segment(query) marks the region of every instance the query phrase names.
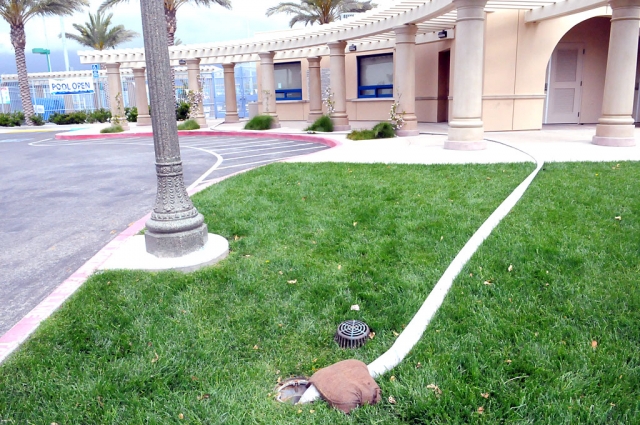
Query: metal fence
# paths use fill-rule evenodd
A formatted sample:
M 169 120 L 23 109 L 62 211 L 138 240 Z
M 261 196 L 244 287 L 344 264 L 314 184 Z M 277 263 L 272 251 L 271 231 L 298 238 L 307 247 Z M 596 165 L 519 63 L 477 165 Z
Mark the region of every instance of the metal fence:
M 64 113 L 76 111 L 91 111 L 101 108 L 109 108 L 106 76 L 102 76 L 95 82 L 95 92 L 91 94 L 59 95 L 52 95 L 50 91 L 49 79 L 29 79 L 32 100 L 37 113 L 41 114 L 46 121 L 53 112 Z M 213 71 L 202 72 L 201 77 L 203 85 L 205 117 L 210 118 L 223 118 L 226 113 L 223 69 L 215 67 Z M 248 117 L 247 103 L 257 101 L 257 84 L 255 64 L 251 63 L 238 64 L 235 72 L 238 109 L 239 117 Z M 5 113 L 9 112 L 22 111 L 22 105 L 17 81 L 3 81 L 0 85 L 0 90 L 5 90 L 5 95 L 0 97 L 0 112 Z M 122 85 L 123 107 L 136 106 L 135 89 L 135 84 L 133 75 L 121 75 Z M 176 72 L 176 100 L 184 100 L 188 84 L 186 72 Z

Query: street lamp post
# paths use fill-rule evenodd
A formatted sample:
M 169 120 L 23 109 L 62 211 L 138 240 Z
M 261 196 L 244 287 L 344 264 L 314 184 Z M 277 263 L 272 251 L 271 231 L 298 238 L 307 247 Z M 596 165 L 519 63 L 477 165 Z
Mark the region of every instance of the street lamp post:
M 206 244 L 208 237 L 207 227 L 202 216 L 193 205 L 184 185 L 182 161 L 181 161 L 175 112 L 175 105 L 166 30 L 166 23 L 163 9 L 165 0 L 145 0 L 140 2 L 141 6 L 145 54 L 148 77 L 154 142 L 156 160 L 157 190 L 156 202 L 151 217 L 146 223 L 145 242 L 147 252 L 158 257 L 180 257 L 200 249 Z
M 49 49 L 39 48 L 33 48 L 32 51 L 32 53 L 37 54 L 42 54 L 46 55 L 48 68 L 48 72 L 51 72 L 50 52 L 50 50 Z

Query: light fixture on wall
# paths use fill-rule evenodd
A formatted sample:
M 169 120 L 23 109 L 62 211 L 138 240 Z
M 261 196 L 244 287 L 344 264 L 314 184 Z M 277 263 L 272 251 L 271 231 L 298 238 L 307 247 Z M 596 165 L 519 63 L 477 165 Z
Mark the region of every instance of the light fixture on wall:
M 186 60 L 182 59 L 179 60 L 179 65 L 182 66 L 186 65 L 187 61 L 186 63 Z
M 352 52 L 357 50 L 357 46 L 354 44 L 353 44 L 349 46 L 349 51 L 351 51 Z
M 442 39 L 447 38 L 447 31 L 445 30 L 443 30 L 437 33 L 439 39 Z

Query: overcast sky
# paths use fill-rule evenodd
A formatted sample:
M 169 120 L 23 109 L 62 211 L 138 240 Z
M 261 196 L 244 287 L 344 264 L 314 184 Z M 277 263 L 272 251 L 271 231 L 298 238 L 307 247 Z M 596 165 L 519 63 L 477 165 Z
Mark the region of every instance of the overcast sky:
M 290 16 L 282 14 L 266 17 L 265 12 L 268 8 L 281 2 L 281 0 L 231 0 L 233 8 L 228 10 L 216 5 L 209 7 L 200 7 L 188 4 L 181 7 L 177 15 L 178 28 L 175 36 L 185 44 L 221 41 L 251 37 L 257 32 L 287 29 Z M 26 47 L 27 65 L 30 72 L 42 72 L 47 70 L 44 56 L 30 53 L 33 47 L 49 48 L 52 52 L 51 58 L 53 71 L 64 70 L 64 60 L 62 54 L 62 41 L 57 37 L 61 32 L 60 18 L 54 17 L 45 18 L 35 17 L 26 24 L 27 43 Z M 112 20 L 113 24 L 122 24 L 127 28 L 142 34 L 139 0 L 132 0 L 111 10 L 114 15 Z M 15 63 L 13 47 L 10 42 L 9 25 L 0 18 L 0 73 L 15 73 Z M 71 65 L 75 69 L 88 68 L 80 65 L 76 51 L 88 49 L 69 39 L 67 43 Z M 66 32 L 74 32 L 73 23 L 83 23 L 88 21 L 88 9 L 71 17 L 64 18 L 64 27 Z M 142 47 L 143 43 L 141 35 L 133 41 L 118 48 Z M 95 13 L 102 0 L 90 0 L 90 12 Z M 380 6 L 393 2 L 393 0 L 376 0 Z

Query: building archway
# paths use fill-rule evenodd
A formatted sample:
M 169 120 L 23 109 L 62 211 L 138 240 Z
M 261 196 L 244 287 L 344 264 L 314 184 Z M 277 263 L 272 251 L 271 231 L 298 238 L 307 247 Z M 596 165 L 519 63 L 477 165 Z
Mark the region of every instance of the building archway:
M 596 123 L 601 114 L 611 22 L 609 17 L 594 17 L 579 23 L 566 32 L 555 46 L 547 65 L 545 84 L 545 102 L 543 124 L 575 124 Z

